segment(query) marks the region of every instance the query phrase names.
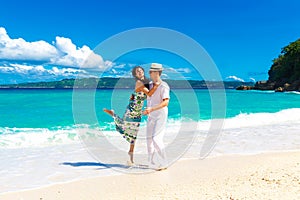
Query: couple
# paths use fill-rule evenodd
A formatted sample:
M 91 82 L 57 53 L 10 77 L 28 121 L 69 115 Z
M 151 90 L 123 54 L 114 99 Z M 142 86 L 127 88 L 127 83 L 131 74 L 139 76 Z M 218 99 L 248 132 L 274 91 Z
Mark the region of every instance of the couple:
M 150 166 L 158 166 L 158 170 L 166 169 L 166 157 L 164 147 L 163 139 L 168 113 L 168 105 L 170 97 L 170 90 L 168 84 L 160 79 L 163 70 L 162 65 L 157 63 L 152 63 L 149 71 L 152 83 L 145 77 L 143 68 L 139 66 L 133 68 L 132 74 L 136 81 L 135 89 L 131 97 L 123 118 L 121 118 L 115 114 L 113 110 L 104 109 L 105 112 L 112 116 L 116 125 L 116 129 L 130 144 L 130 148 L 128 154 L 130 158 L 129 165 L 134 165 L 133 154 L 135 143 L 141 120 L 141 114 L 148 115 L 147 128 L 147 138 L 148 160 Z M 160 159 L 160 163 L 155 163 L 154 158 L 155 152 L 158 153 Z M 147 107 L 144 111 L 142 110 L 144 102 L 147 97 Z

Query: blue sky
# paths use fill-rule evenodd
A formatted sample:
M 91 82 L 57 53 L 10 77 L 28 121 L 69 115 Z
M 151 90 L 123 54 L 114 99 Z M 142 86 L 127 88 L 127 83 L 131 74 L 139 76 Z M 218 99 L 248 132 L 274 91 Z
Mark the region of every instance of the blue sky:
M 93 54 L 93 63 L 84 64 L 85 57 L 91 54 L 94 48 L 101 42 L 114 35 L 127 30 L 144 27 L 161 27 L 171 29 L 182 33 L 194 39 L 204 48 L 214 61 L 224 80 L 263 80 L 268 78 L 267 73 L 274 59 L 279 55 L 281 48 L 298 39 L 300 34 L 300 14 L 299 10 L 300 2 L 296 0 L 288 0 L 284 1 L 274 0 L 247 1 L 239 0 L 215 1 L 190 0 L 180 1 L 165 1 L 161 0 L 143 1 L 130 0 L 126 1 L 104 1 L 88 0 L 77 2 L 52 0 L 48 1 L 21 1 L 12 0 L 1 2 L 0 13 L 0 83 L 14 83 L 59 80 L 65 78 L 74 78 L 78 73 L 88 76 L 97 76 L 104 68 L 106 76 L 128 76 L 131 66 L 138 64 L 142 64 L 153 61 L 160 56 L 159 52 L 146 51 L 121 57 L 117 62 L 101 55 Z M 193 73 L 193 67 L 183 62 L 176 63 L 173 59 L 172 69 L 179 72 L 185 77 L 191 79 L 197 79 L 200 77 Z M 172 60 L 172 56 L 161 55 L 161 57 Z M 172 77 L 166 73 L 164 77 Z M 90 68 L 96 68 L 92 73 Z

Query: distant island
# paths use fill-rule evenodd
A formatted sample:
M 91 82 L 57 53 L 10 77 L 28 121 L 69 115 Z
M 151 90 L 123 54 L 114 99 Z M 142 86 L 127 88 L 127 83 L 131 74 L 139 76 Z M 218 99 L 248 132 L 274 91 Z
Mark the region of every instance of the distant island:
M 254 86 L 242 85 L 236 88 L 239 90 L 249 90 L 253 89 L 260 90 L 275 90 L 276 92 L 293 91 L 300 91 L 300 38 L 282 49 L 281 53 L 277 58 L 273 60 L 273 64 L 268 72 L 269 77 L 267 81 L 258 81 Z
M 111 89 L 118 88 L 123 89 L 130 88 L 134 88 L 135 81 L 131 78 L 115 78 L 106 77 L 102 78 L 92 78 L 70 79 L 64 79 L 60 81 L 44 82 L 27 83 L 13 84 L 0 85 L 0 89 L 70 89 L 74 88 L 87 89 L 91 89 L 95 88 L 100 89 Z M 206 88 L 215 89 L 219 89 L 224 87 L 226 89 L 235 89 L 242 84 L 238 81 L 227 81 L 223 82 L 219 81 L 190 80 L 164 80 L 169 84 L 172 89 L 186 89 L 190 88 L 197 89 L 208 89 Z M 254 86 L 254 82 L 244 82 L 243 84 L 247 86 Z

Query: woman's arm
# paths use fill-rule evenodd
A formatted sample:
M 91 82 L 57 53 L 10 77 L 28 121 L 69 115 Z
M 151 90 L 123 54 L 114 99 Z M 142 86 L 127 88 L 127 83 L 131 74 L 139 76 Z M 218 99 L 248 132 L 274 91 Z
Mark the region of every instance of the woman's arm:
M 151 97 L 156 90 L 158 88 L 159 84 L 153 84 L 153 88 L 149 91 L 149 89 L 145 87 L 145 86 L 141 81 L 137 80 L 136 83 L 135 91 L 138 92 L 144 92 L 147 96 Z

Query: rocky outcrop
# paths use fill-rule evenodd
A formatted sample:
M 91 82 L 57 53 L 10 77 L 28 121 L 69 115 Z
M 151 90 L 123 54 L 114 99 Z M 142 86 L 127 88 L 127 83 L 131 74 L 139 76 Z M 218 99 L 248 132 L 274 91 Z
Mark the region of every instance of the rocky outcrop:
M 273 90 L 277 92 L 294 91 L 300 91 L 300 80 L 297 80 L 291 83 L 284 83 L 284 84 L 276 82 L 277 81 L 272 82 L 268 80 L 269 81 L 258 81 L 252 89 L 257 90 Z M 242 87 L 241 85 L 240 87 Z
M 275 89 L 275 92 L 284 92 L 284 88 L 283 87 L 279 87 Z
M 239 86 L 235 89 L 238 90 L 251 90 L 255 87 L 254 86 L 240 85 L 242 86 Z
M 277 81 L 272 82 L 268 80 L 269 81 L 260 81 L 256 82 L 255 86 L 251 89 L 258 90 L 273 90 L 277 92 L 294 91 L 300 91 L 300 80 L 297 80 L 291 83 L 284 83 L 284 84 L 276 82 Z
M 260 81 L 256 82 L 256 83 L 253 89 L 258 90 L 274 90 L 275 88 L 275 84 L 274 82 L 266 81 Z

